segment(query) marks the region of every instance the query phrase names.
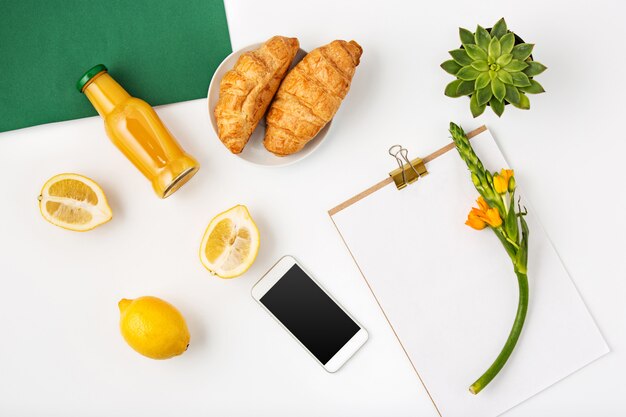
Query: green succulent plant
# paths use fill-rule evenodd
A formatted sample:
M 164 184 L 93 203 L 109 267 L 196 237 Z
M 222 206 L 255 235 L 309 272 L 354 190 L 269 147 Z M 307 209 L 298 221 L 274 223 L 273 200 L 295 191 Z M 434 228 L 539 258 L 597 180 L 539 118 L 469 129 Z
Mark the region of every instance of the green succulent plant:
M 497 115 L 501 116 L 505 109 L 505 104 L 509 103 L 521 109 L 530 109 L 530 102 L 527 94 L 536 94 L 545 92 L 541 84 L 532 78 L 548 68 L 530 57 L 535 44 L 523 43 L 516 44 L 515 34 L 509 31 L 503 17 L 489 31 L 478 25 L 475 33 L 463 28 L 459 28 L 462 48 L 449 51 L 453 59 L 443 62 L 440 67 L 457 78 L 446 86 L 445 95 L 452 97 L 471 96 L 470 107 L 473 116 L 476 117 L 483 113 L 488 104 Z

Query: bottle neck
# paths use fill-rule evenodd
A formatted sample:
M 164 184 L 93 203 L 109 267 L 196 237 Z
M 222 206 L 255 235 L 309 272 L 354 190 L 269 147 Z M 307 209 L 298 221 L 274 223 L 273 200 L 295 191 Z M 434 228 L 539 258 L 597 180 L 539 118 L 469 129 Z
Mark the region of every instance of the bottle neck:
M 105 70 L 92 78 L 83 91 L 99 114 L 103 117 L 111 113 L 116 106 L 131 97 Z

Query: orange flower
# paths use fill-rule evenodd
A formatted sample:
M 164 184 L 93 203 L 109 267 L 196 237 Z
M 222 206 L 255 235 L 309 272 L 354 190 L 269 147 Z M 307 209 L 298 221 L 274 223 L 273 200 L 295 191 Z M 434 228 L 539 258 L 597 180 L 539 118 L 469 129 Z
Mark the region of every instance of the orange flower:
M 477 230 L 481 230 L 485 228 L 486 227 L 486 223 L 478 216 L 474 214 L 474 209 L 472 209 L 472 210 L 468 215 L 468 217 L 465 223 L 467 225 Z
M 494 187 L 497 193 L 502 194 L 506 193 L 508 191 L 509 187 L 510 178 L 514 176 L 514 171 L 509 169 L 502 169 L 500 173 L 496 173 L 493 179 Z
M 482 230 L 488 225 L 494 228 L 500 227 L 502 224 L 502 220 L 497 209 L 498 208 L 490 208 L 486 201 L 480 196 L 477 200 L 478 208 L 472 208 L 465 224 L 477 230 Z

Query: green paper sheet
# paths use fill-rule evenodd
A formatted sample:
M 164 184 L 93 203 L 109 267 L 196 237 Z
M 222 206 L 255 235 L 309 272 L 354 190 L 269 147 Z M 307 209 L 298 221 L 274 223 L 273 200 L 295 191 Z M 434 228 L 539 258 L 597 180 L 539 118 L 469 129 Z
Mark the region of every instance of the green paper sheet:
M 143 99 L 152 105 L 157 105 L 206 97 L 209 82 L 217 66 L 231 51 L 231 47 L 223 0 L 146 0 L 68 1 L 0 0 L 0 132 L 40 124 L 97 115 L 85 96 L 77 91 L 76 82 L 83 73 L 94 65 L 101 63 L 107 66 L 111 75 L 132 95 Z

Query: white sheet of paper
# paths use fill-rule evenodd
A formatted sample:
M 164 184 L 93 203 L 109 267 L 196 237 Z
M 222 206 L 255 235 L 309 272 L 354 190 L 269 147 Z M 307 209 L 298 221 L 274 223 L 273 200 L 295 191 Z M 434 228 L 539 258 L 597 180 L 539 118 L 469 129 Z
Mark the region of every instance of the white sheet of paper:
M 511 262 L 497 238 L 490 230 L 476 231 L 465 225 L 466 216 L 478 195 L 471 182 L 467 169 L 454 149 L 427 164 L 430 175 L 399 192 L 392 183 L 332 216 L 333 220 L 442 416 L 447 417 L 486 417 L 499 415 L 605 354 L 609 349 L 532 208 L 522 197 L 522 202 L 528 209 L 527 221 L 530 229 L 529 270 L 530 302 L 525 326 L 516 348 L 503 370 L 479 395 L 469 394 L 468 388 L 495 359 L 508 335 L 517 307 L 518 288 Z M 472 139 L 473 146 L 486 167 L 491 170 L 508 167 L 491 133 L 487 131 Z

